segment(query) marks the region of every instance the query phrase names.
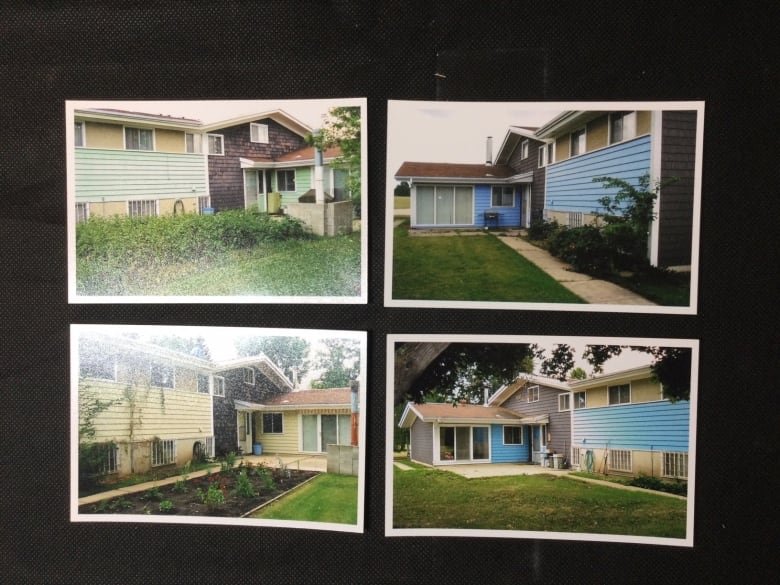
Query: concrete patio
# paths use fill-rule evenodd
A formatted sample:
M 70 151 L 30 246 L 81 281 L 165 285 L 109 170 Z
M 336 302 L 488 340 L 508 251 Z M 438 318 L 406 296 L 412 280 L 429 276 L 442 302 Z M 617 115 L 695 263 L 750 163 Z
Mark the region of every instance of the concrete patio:
M 506 476 L 521 475 L 536 475 L 540 474 L 563 475 L 570 473 L 568 469 L 555 469 L 533 464 L 489 463 L 482 464 L 471 464 L 438 466 L 437 469 L 449 471 L 457 474 L 468 479 L 476 478 Z

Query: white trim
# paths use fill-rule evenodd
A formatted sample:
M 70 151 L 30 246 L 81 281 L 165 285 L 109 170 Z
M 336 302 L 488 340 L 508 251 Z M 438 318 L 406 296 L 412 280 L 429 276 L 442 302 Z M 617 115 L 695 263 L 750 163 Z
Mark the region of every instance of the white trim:
M 126 201 L 126 212 L 128 217 L 153 217 L 159 216 L 159 200 L 153 199 L 132 199 Z M 133 214 L 131 211 L 131 205 L 138 207 L 139 203 L 142 207 L 143 213 L 137 213 Z M 146 213 L 149 209 L 147 204 L 154 203 L 154 214 Z
M 202 133 L 196 132 L 183 132 L 184 138 L 184 154 L 202 154 L 202 149 L 203 137 Z M 193 136 L 193 151 L 189 151 L 187 148 L 187 136 L 189 135 Z
M 434 465 L 450 465 L 480 463 L 490 463 L 492 454 L 492 438 L 491 425 L 486 423 L 478 424 L 463 424 L 441 423 L 435 422 L 432 426 L 434 430 L 434 439 L 432 459 Z M 455 459 L 449 460 L 444 460 L 440 459 L 441 446 L 440 441 L 440 432 L 441 428 L 469 428 L 469 458 L 465 460 L 459 460 Z M 473 459 L 473 452 L 474 442 L 473 431 L 474 428 L 487 428 L 488 448 L 487 458 L 483 459 Z M 456 443 L 457 443 L 457 435 L 454 433 L 453 437 Z M 453 458 L 457 451 L 457 444 L 454 449 Z
M 261 434 L 278 435 L 283 435 L 285 426 L 284 419 L 284 412 L 276 410 L 278 411 L 270 411 L 261 413 Z M 281 431 L 277 431 L 273 430 L 269 431 L 266 431 L 265 418 L 266 415 L 270 415 L 272 418 L 275 414 L 281 417 Z M 273 418 L 271 419 L 272 423 L 271 426 L 274 427 Z
M 520 148 L 521 152 L 520 155 L 522 160 L 527 159 L 530 155 L 530 139 L 525 139 L 520 142 Z
M 525 425 L 517 425 L 507 424 L 502 426 L 502 445 L 509 446 L 521 445 L 525 445 L 524 438 L 524 431 Z M 520 443 L 507 443 L 506 441 L 505 430 L 507 427 L 516 428 L 520 429 Z
M 571 392 L 566 392 L 558 394 L 558 412 L 567 412 L 572 410 L 572 401 L 573 397 Z M 561 397 L 567 397 L 567 407 L 562 409 L 561 405 Z
M 569 132 L 569 156 L 567 160 L 576 157 L 580 156 L 589 152 L 587 148 L 587 125 L 586 125 Z M 574 134 L 580 133 L 581 131 L 583 138 L 583 147 L 582 151 L 575 154 L 573 154 L 573 140 Z
M 526 398 L 528 403 L 534 403 L 540 400 L 540 385 L 534 385 L 532 386 L 528 386 L 525 388 L 526 394 Z M 535 395 L 535 398 L 532 399 L 532 395 Z M 532 390 L 534 391 L 532 394 Z
M 434 204 L 434 224 L 426 223 L 424 224 L 418 223 L 417 214 L 417 184 L 411 184 L 410 207 L 410 227 L 456 227 L 460 226 L 465 227 L 471 227 L 475 225 L 476 217 L 476 203 L 475 188 L 473 183 L 467 185 L 471 191 L 471 223 L 457 223 L 441 224 L 437 223 L 438 206 Z M 439 183 L 435 184 L 423 183 L 423 187 L 432 187 L 434 190 L 434 202 L 436 199 L 437 187 L 451 187 L 453 200 L 453 219 L 454 221 L 455 203 L 455 191 L 457 187 L 463 187 L 463 184 L 453 184 Z M 491 187 L 491 204 L 492 202 L 492 185 Z
M 262 124 L 257 122 L 253 122 L 249 124 L 250 128 L 250 142 L 253 143 L 268 144 L 270 135 L 269 130 L 268 124 Z M 255 129 L 257 129 L 257 140 L 255 140 L 253 136 Z
M 637 136 L 637 110 L 616 110 L 618 111 L 611 112 L 607 115 L 608 125 L 607 141 L 610 146 L 622 143 L 631 140 Z M 630 136 L 626 136 L 626 126 L 624 122 L 621 139 L 613 142 L 612 138 L 613 126 L 613 118 L 615 115 L 620 114 L 625 123 L 625 119 L 633 116 L 632 121 L 633 126 L 630 131 L 632 131 Z
M 212 387 L 213 388 L 212 393 L 213 396 L 221 397 L 225 397 L 226 393 L 226 382 L 225 377 L 213 375 L 212 378 L 213 382 Z M 218 389 L 221 385 L 221 391 Z
M 530 226 L 532 211 L 532 196 L 533 188 L 532 184 L 521 185 L 522 210 L 521 223 L 524 228 L 529 228 Z
M 587 392 L 584 390 L 580 390 L 576 391 L 572 391 L 571 410 L 580 410 L 588 408 L 587 399 Z M 579 394 L 583 394 L 582 395 L 584 399 L 584 404 L 580 407 L 577 406 L 578 402 L 577 398 Z
M 620 383 L 607 386 L 607 404 L 610 406 L 618 406 L 633 403 L 632 389 L 632 385 L 630 381 L 626 383 Z M 610 390 L 613 388 L 621 388 L 625 386 L 629 387 L 628 388 L 628 402 L 620 402 L 612 403 L 611 401 Z M 617 398 L 620 398 L 620 392 Z
M 73 142 L 74 148 L 87 148 L 86 139 L 86 121 L 82 120 L 74 120 L 73 124 L 74 126 L 74 138 Z M 76 144 L 77 137 L 80 138 L 81 144 Z M 81 127 L 77 133 L 76 126 L 78 123 Z
M 661 180 L 662 138 L 662 123 L 663 111 L 652 110 L 651 115 L 651 143 L 650 166 L 650 189 L 653 189 L 655 182 Z M 651 222 L 649 241 L 649 260 L 651 265 L 657 266 L 659 259 L 660 225 L 661 199 L 660 191 L 654 202 L 653 213 L 655 220 Z M 693 303 L 694 288 L 691 287 L 691 293 L 692 298 L 689 302 Z M 699 152 L 699 147 L 697 143 L 695 151 Z M 697 111 L 697 125 L 700 124 Z M 694 231 L 697 225 L 694 217 Z M 692 248 L 691 252 L 693 257 L 694 252 Z
M 515 207 L 515 189 L 514 185 L 491 185 L 490 196 L 490 208 L 503 208 L 510 209 Z M 493 198 L 494 197 L 494 193 L 493 189 L 499 186 L 502 190 L 501 196 L 502 200 L 505 194 L 507 194 L 503 191 L 506 187 L 511 189 L 512 203 L 509 205 L 500 204 L 496 205 Z M 473 198 L 473 192 L 472 195 Z
M 611 449 L 607 448 L 607 468 L 611 471 L 616 471 L 629 473 L 633 473 L 633 450 L 629 449 Z M 615 462 L 613 458 L 616 452 L 618 456 Z
M 293 193 L 297 192 L 297 168 L 292 168 L 290 169 L 276 169 L 275 174 L 277 191 L 287 193 Z M 289 173 L 291 170 L 293 174 L 293 189 L 291 190 L 287 189 L 283 190 L 279 187 L 279 173 Z
M 248 367 L 242 367 L 242 379 L 243 383 L 254 386 L 256 383 L 256 376 L 254 368 Z M 251 372 L 251 376 L 246 375 Z M 248 377 L 251 378 L 249 381 L 247 379 Z
M 223 134 L 207 133 L 206 136 L 206 149 L 205 149 L 207 156 L 225 156 L 225 147 L 224 136 Z M 213 137 L 219 137 L 220 139 L 221 152 L 211 152 L 211 143 L 209 139 L 209 138 Z

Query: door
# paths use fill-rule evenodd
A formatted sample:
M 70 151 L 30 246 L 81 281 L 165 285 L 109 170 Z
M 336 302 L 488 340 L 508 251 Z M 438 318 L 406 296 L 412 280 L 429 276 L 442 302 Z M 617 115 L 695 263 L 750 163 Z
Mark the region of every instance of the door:
M 254 170 L 248 170 L 244 169 L 244 187 L 245 209 L 256 209 L 258 204 L 259 184 L 258 171 Z
M 252 453 L 253 432 L 252 431 L 252 413 L 249 411 L 241 411 L 237 413 L 237 422 L 238 446 L 244 454 L 248 454 Z
M 326 452 L 328 444 L 338 444 L 338 415 L 321 415 L 321 435 L 322 439 L 321 444 L 321 450 Z
M 454 225 L 473 225 L 473 190 L 472 186 L 420 185 L 415 187 L 416 209 L 415 225 L 435 225 L 439 226 Z

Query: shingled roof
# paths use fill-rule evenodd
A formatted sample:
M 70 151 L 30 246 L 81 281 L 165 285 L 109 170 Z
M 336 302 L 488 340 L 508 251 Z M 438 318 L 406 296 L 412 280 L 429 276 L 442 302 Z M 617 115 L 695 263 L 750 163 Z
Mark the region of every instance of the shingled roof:
M 404 162 L 395 174 L 395 179 L 410 178 L 433 178 L 450 179 L 454 178 L 475 179 L 485 179 L 506 178 L 511 176 L 515 173 L 509 166 L 501 165 L 469 164 L 418 162 Z

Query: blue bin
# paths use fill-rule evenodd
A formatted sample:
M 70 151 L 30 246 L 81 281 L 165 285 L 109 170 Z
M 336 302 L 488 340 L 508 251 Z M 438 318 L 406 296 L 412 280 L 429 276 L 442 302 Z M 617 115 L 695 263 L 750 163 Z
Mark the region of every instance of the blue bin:
M 256 455 L 261 455 L 262 453 L 262 444 L 258 443 L 254 443 L 253 446 L 253 454 Z
M 202 209 L 202 214 L 205 215 L 214 215 L 215 211 L 215 209 L 211 207 L 207 207 Z

